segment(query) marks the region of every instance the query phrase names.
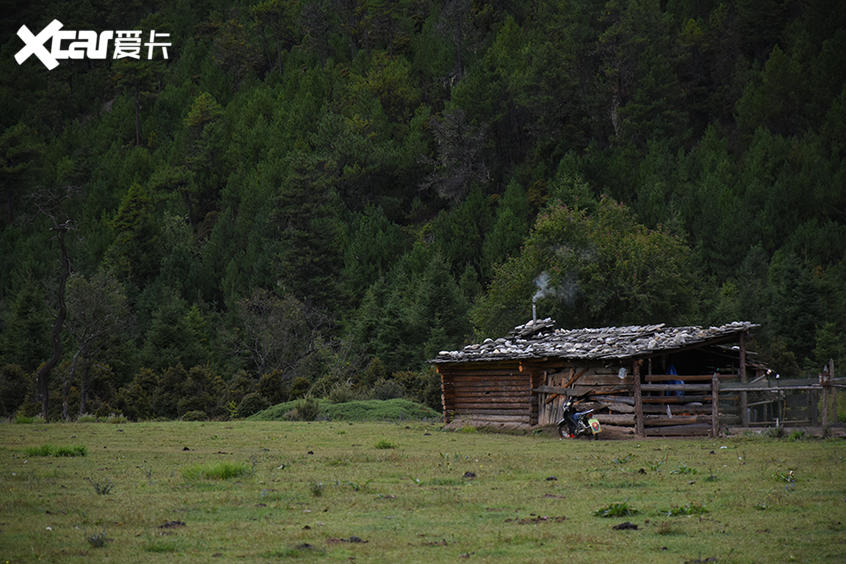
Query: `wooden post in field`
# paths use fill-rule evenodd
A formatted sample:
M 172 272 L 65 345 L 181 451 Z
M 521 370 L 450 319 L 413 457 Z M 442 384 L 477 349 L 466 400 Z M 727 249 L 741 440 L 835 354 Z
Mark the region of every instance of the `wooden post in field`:
M 435 366 L 436 371 L 440 377 L 441 383 L 441 400 L 443 412 L 443 418 L 444 424 L 448 424 L 447 415 L 447 403 L 445 381 L 444 374 L 441 372 L 440 367 Z
M 740 350 L 739 367 L 739 375 L 741 383 L 747 383 L 746 366 L 745 332 L 740 335 L 739 346 Z M 748 402 L 747 391 L 740 391 L 740 412 L 741 424 L 745 427 L 749 425 Z
M 718 373 L 714 372 L 712 376 L 711 385 L 712 404 L 711 417 L 712 418 L 711 425 L 711 438 L 717 438 L 719 431 L 719 380 Z
M 819 382 L 822 389 L 822 419 L 821 423 L 824 430 L 830 425 L 829 399 L 831 386 L 830 385 L 830 373 L 824 369 L 819 376 Z M 831 366 L 827 367 L 830 369 Z
M 643 408 L 641 391 L 640 372 L 640 361 L 636 359 L 633 363 L 633 390 L 635 406 L 635 434 L 637 437 L 641 437 L 645 436 L 644 429 Z
M 835 425 L 838 423 L 837 406 L 837 389 L 834 385 L 835 371 L 834 360 L 830 358 L 829 365 L 829 384 L 831 399 L 830 397 L 831 405 L 831 415 L 830 422 Z

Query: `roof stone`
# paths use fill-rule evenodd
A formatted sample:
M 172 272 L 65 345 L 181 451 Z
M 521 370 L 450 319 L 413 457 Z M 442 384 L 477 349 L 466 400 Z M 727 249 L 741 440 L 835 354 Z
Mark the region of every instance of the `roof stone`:
M 684 348 L 739 335 L 759 326 L 749 322 L 735 322 L 715 327 L 686 326 L 682 327 L 669 327 L 663 324 L 636 326 L 572 329 L 555 329 L 555 320 L 547 318 L 515 327 L 506 337 L 497 339 L 485 339 L 482 343 L 468 345 L 459 351 L 442 351 L 430 362 L 441 363 L 472 362 L 552 357 L 571 359 L 618 359 L 648 355 L 652 353 Z

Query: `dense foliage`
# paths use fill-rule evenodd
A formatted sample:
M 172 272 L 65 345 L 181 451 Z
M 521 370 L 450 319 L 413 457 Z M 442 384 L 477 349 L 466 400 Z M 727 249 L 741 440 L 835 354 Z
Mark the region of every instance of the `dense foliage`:
M 238 417 L 275 403 L 310 395 L 343 399 L 408 397 L 438 407 L 437 377 L 424 362 L 440 350 L 500 333 L 531 316 L 531 300 L 563 326 L 662 322 L 708 324 L 741 319 L 762 323 L 754 347 L 782 374 L 813 373 L 830 358 L 846 362 L 846 65 L 846 12 L 833 0 L 642 0 L 507 2 L 476 0 L 209 0 L 202 2 L 47 1 L 20 5 L 3 20 L 0 54 L 0 369 L 1 415 L 40 409 L 45 388 L 53 395 L 49 415 L 120 411 L 129 417 Z M 168 60 L 66 61 L 50 72 L 33 58 L 18 67 L 19 25 L 38 31 L 56 17 L 69 29 L 154 29 L 172 34 Z M 36 372 L 49 387 L 36 389 Z

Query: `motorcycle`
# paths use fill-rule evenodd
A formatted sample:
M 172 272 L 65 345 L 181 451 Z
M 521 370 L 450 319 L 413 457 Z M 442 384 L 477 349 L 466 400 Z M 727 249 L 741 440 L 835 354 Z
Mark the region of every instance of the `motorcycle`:
M 558 431 L 561 438 L 577 438 L 581 436 L 588 436 L 596 439 L 601 430 L 600 422 L 595 417 L 591 417 L 595 409 L 590 409 L 583 411 L 577 411 L 577 407 L 579 402 L 570 397 L 563 403 L 563 416 L 557 425 Z

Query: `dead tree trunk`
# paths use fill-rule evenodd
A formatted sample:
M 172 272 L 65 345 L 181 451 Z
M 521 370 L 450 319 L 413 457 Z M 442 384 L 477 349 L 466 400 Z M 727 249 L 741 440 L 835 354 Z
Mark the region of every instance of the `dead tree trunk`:
M 59 283 L 57 292 L 58 310 L 57 316 L 54 322 L 51 339 L 52 345 L 52 353 L 50 358 L 38 368 L 36 377 L 39 396 L 41 400 L 41 414 L 45 421 L 49 418 L 49 380 L 50 374 L 57 364 L 61 356 L 62 350 L 61 333 L 67 314 L 65 299 L 65 292 L 67 280 L 70 274 L 70 264 L 64 237 L 69 228 L 70 219 L 63 224 L 52 227 L 60 246 L 61 256 L 61 267 Z

